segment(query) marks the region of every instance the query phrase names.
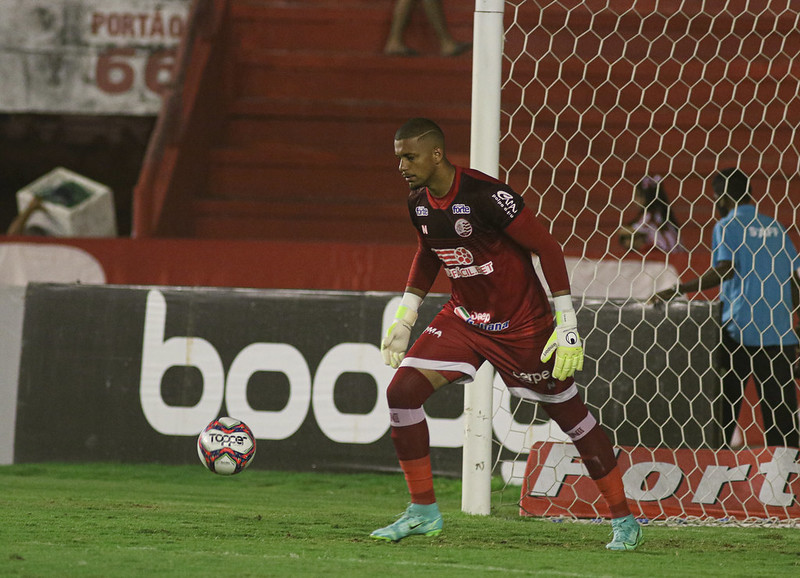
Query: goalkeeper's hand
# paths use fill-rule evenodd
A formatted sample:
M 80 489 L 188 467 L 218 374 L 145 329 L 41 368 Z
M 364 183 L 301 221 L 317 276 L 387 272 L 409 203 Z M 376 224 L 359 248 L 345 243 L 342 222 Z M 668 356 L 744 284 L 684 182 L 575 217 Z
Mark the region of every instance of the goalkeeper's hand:
M 577 319 L 574 311 L 571 306 L 571 298 L 567 297 L 570 304 L 569 308 L 558 309 L 558 297 L 556 301 L 557 306 L 556 313 L 556 328 L 547 342 L 541 354 L 540 360 L 547 363 L 555 352 L 555 359 L 553 371 L 553 377 L 561 382 L 569 377 L 573 376 L 576 371 L 582 371 L 584 354 L 581 341 L 577 329 Z
M 408 306 L 404 305 L 400 305 L 397 311 L 393 322 L 388 329 L 386 334 L 381 343 L 381 352 L 383 357 L 384 363 L 396 369 L 400 364 L 408 348 L 412 328 L 417 318 L 417 312 Z

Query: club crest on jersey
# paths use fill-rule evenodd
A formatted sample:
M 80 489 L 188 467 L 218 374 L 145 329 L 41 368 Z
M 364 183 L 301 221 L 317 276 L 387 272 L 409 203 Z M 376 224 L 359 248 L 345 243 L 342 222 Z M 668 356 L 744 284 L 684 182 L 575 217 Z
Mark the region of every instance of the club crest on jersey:
M 416 206 L 415 211 L 417 216 L 422 217 L 428 216 L 428 211 L 427 207 L 423 206 Z
M 471 223 L 466 219 L 460 218 L 455 223 L 455 230 L 457 234 L 461 237 L 468 237 L 472 234 L 473 230 Z
M 444 270 L 447 277 L 454 279 L 472 277 L 479 275 L 489 275 L 493 273 L 494 267 L 492 261 L 479 265 L 473 265 L 474 257 L 472 253 L 464 247 L 459 247 L 452 249 L 433 249 L 445 266 Z
M 504 191 L 498 191 L 493 194 L 493 198 L 497 204 L 501 207 L 508 216 L 512 217 L 516 215 L 518 211 L 513 195 Z
M 467 248 L 462 247 L 451 249 L 433 249 L 433 250 L 444 264 L 446 266 L 462 266 L 472 264 L 474 260 L 472 253 Z
M 470 214 L 471 210 L 469 206 L 464 204 L 452 204 L 452 213 L 456 215 L 463 215 Z

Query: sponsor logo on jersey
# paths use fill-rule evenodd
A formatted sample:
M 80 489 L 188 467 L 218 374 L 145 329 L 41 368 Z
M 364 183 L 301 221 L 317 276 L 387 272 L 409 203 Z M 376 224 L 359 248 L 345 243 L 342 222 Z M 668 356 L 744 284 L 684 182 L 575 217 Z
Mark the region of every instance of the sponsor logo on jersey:
M 426 225 L 422 225 L 421 228 L 423 234 L 427 235 L 428 233 L 428 226 Z
M 469 206 L 464 204 L 453 204 L 452 207 L 452 213 L 456 215 L 466 215 L 471 213 L 471 210 Z
M 497 322 L 491 323 L 491 315 L 487 312 L 469 312 L 462 306 L 454 308 L 454 311 L 457 316 L 467 323 L 474 326 L 487 331 L 501 331 L 507 329 L 509 326 L 509 321 Z
M 430 326 L 428 326 L 423 332 L 423 334 L 429 334 L 434 336 L 438 338 L 442 338 L 442 332 L 434 327 Z
M 415 208 L 416 214 L 417 216 L 422 217 L 428 216 L 428 211 L 427 207 L 423 206 L 418 206 Z
M 470 312 L 462 306 L 458 306 L 454 310 L 457 316 L 469 323 L 488 323 L 491 319 L 489 312 Z
M 464 267 L 445 267 L 445 272 L 446 276 L 453 279 L 473 277 L 479 275 L 490 275 L 493 271 L 493 262 L 489 262 L 481 265 L 476 265 Z
M 530 384 L 537 384 L 543 380 L 549 380 L 551 376 L 550 372 L 546 370 L 540 373 L 534 373 L 518 372 L 514 371 L 512 374 L 515 378 Z
M 467 220 L 462 218 L 455 221 L 455 230 L 458 235 L 462 237 L 468 237 L 472 234 L 473 230 L 471 223 Z
M 513 196 L 509 193 L 504 191 L 498 191 L 493 194 L 493 198 L 495 201 L 504 211 L 509 217 L 515 217 L 518 211 L 516 203 Z

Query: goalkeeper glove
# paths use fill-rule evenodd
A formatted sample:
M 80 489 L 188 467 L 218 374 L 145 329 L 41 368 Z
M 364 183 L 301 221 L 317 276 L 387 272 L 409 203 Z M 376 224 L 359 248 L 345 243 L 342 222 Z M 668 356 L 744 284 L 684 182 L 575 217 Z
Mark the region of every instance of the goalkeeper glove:
M 381 343 L 381 351 L 384 363 L 396 369 L 400 364 L 408 348 L 412 328 L 417 319 L 417 310 L 422 298 L 406 291 L 394 319 Z
M 583 368 L 583 361 L 584 355 L 581 341 L 577 329 L 577 319 L 573 309 L 570 295 L 565 295 L 554 298 L 554 302 L 556 309 L 556 328 L 547 342 L 540 357 L 541 361 L 547 362 L 555 352 L 555 361 L 553 371 L 553 377 L 561 382 Z

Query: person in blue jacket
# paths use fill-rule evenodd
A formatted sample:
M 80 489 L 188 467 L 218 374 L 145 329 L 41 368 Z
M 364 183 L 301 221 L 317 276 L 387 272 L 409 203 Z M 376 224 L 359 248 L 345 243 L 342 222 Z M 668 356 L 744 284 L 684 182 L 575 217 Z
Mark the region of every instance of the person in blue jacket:
M 737 168 L 726 168 L 716 173 L 711 183 L 717 210 L 721 217 L 712 230 L 712 267 L 701 276 L 655 294 L 651 302 L 667 301 L 678 295 L 720 286 L 723 334 L 721 419 L 726 443 L 730 444 L 743 398 L 743 389 L 752 375 L 760 402 L 767 446 L 798 447 L 797 394 L 792 368 L 797 355 L 798 338 L 793 328 L 793 317 L 797 309 L 800 286 L 800 263 L 796 249 L 784 228 L 776 219 L 758 212 L 754 202 L 748 176 Z

